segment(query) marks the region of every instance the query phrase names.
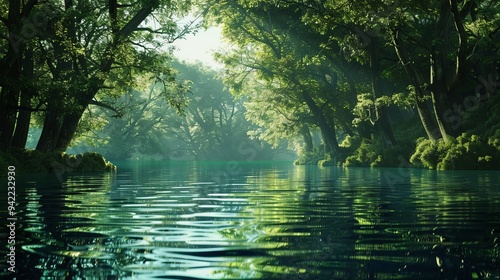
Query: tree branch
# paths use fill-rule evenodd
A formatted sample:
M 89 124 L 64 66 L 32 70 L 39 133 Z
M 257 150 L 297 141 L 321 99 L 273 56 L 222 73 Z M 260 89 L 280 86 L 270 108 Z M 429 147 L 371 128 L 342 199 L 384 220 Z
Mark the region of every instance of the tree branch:
M 118 33 L 121 37 L 125 38 L 129 36 L 152 12 L 156 7 L 157 5 L 157 1 L 151 1 L 153 2 L 149 4 L 144 7 L 137 12 L 137 13 Z
M 460 80 L 464 77 L 466 69 L 466 65 L 467 53 L 466 55 L 467 47 L 467 35 L 464 26 L 462 22 L 462 18 L 457 6 L 457 0 L 449 0 L 451 12 L 453 16 L 455 27 L 458 33 L 459 47 L 457 57 L 456 76 L 456 80 Z
M 98 106 L 104 108 L 108 109 L 116 113 L 117 114 L 111 117 L 120 118 L 123 116 L 123 112 L 122 112 L 118 109 L 108 104 L 92 99 L 89 104 Z
M 22 10 L 21 17 L 24 18 L 28 16 L 31 12 L 35 5 L 37 4 L 38 0 L 29 0 L 24 6 Z
M 167 34 L 164 32 L 160 30 L 162 29 L 157 29 L 153 30 L 152 28 L 148 27 L 138 27 L 133 30 L 135 31 L 146 31 L 150 33 L 157 34 Z

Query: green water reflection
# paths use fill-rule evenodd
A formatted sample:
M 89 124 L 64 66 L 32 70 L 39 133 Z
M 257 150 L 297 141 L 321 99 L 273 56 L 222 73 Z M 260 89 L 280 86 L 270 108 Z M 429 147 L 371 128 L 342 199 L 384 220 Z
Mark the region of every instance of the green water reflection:
M 425 170 L 320 168 L 311 166 L 294 166 L 289 163 L 207 162 L 123 162 L 116 174 L 93 174 L 69 176 L 63 183 L 50 176 L 26 176 L 17 190 L 20 225 L 18 232 L 19 263 L 23 264 L 18 273 L 19 279 L 368 279 L 493 279 L 500 277 L 499 265 L 500 251 L 500 172 L 438 172 Z M 7 252 L 4 245 L 2 255 Z

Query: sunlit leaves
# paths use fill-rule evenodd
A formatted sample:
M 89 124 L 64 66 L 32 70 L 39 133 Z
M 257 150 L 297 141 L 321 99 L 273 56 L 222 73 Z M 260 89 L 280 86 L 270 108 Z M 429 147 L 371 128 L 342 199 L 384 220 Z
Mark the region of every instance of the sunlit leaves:
M 81 115 L 92 99 L 116 98 L 131 88 L 137 87 L 136 77 L 148 73 L 165 76 L 170 73 L 166 68 L 169 58 L 166 54 L 169 50 L 165 45 L 187 34 L 192 26 L 179 28 L 175 21 L 177 16 L 184 16 L 192 6 L 190 1 L 159 0 L 155 1 L 128 1 L 122 2 L 102 0 L 94 1 L 11 1 L 21 5 L 22 14 L 20 22 L 8 22 L 8 9 L 7 2 L 1 4 L 6 7 L 2 11 L 3 22 L 0 29 L 16 33 L 19 38 L 16 48 L 20 48 L 21 57 L 25 53 L 24 48 L 28 45 L 33 55 L 33 79 L 38 80 L 38 87 L 31 90 L 36 109 L 45 112 L 57 112 L 62 120 L 72 115 Z M 174 88 L 175 83 L 169 80 L 168 85 L 172 94 L 165 94 L 171 105 L 180 110 L 185 102 L 182 98 L 185 89 L 181 86 Z M 61 128 L 70 137 L 78 121 L 71 121 L 70 127 Z M 2 48 L 6 48 L 9 43 L 8 35 L 2 37 Z M 70 139 L 52 139 L 51 142 L 69 143 Z M 86 126 L 81 123 L 81 130 L 85 127 L 94 129 L 92 125 Z M 57 135 L 57 132 L 45 134 Z M 54 125 L 54 130 L 60 130 Z M 20 62 L 25 58 L 19 57 Z M 64 126 L 69 122 L 63 121 Z

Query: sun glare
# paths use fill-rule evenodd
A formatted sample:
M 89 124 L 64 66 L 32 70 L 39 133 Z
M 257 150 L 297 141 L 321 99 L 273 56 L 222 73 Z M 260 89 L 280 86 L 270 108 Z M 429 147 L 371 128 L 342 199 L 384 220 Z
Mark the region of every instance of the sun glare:
M 222 40 L 221 30 L 217 27 L 211 27 L 205 30 L 201 30 L 195 34 L 190 34 L 186 36 L 186 38 L 175 41 L 172 45 L 175 47 L 174 54 L 179 60 L 191 63 L 198 62 L 215 69 L 221 68 L 223 66 L 214 60 L 213 53 L 218 50 L 225 48 L 225 44 Z

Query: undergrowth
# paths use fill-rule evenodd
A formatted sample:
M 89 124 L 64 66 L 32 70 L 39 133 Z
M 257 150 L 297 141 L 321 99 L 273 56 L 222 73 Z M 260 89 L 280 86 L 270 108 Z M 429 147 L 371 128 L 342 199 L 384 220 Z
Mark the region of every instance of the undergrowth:
M 16 149 L 12 149 L 7 153 L 0 153 L 0 170 L 7 170 L 8 166 L 14 166 L 17 171 L 28 173 L 46 173 L 69 172 L 91 172 L 110 171 L 116 168 L 113 164 L 106 160 L 100 155 L 96 153 L 87 153 L 75 155 L 58 152 L 47 153 L 43 153 L 36 150 Z

